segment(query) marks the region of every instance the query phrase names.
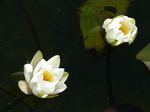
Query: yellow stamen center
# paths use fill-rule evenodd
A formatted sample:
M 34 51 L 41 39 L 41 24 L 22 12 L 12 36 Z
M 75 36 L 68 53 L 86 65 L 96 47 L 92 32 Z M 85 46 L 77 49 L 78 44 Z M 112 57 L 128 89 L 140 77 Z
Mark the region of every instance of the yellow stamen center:
M 123 35 L 127 35 L 129 33 L 129 29 L 125 23 L 121 22 L 120 23 L 122 26 L 118 29 L 120 30 L 125 34 Z
M 43 74 L 43 80 L 50 82 L 53 82 L 54 80 L 54 78 L 52 74 L 48 71 L 44 71 Z

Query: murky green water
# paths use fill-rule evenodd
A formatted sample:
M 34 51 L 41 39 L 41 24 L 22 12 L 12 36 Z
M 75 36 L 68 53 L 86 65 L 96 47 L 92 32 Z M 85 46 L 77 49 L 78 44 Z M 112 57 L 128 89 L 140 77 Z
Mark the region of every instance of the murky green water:
M 60 96 L 52 99 L 41 100 L 32 106 L 36 109 L 36 112 L 84 112 L 102 112 L 110 107 L 106 79 L 106 59 L 105 55 L 100 57 L 99 59 L 95 59 L 92 54 L 85 51 L 79 25 L 79 18 L 77 14 L 77 8 L 81 6 L 86 0 L 78 0 L 74 1 L 64 0 L 24 0 L 31 14 L 34 24 L 35 24 L 37 33 L 40 38 L 40 41 L 44 57 L 47 61 L 51 57 L 57 54 L 60 55 L 62 66 L 70 74 L 66 84 L 68 87 Z M 150 78 L 147 74 L 142 63 L 135 59 L 137 53 L 150 42 L 150 35 L 149 31 L 150 19 L 149 13 L 150 9 L 148 4 L 150 3 L 148 0 L 134 0 L 131 4 L 128 10 L 127 15 L 136 19 L 138 30 L 138 34 L 134 42 L 129 46 L 118 50 L 112 53 L 111 58 L 111 73 L 115 104 L 123 104 L 127 103 L 135 106 L 145 112 L 149 112 L 150 110 L 149 103 L 150 105 Z M 23 66 L 26 62 L 31 60 L 34 53 L 38 50 L 30 27 L 19 0 L 5 0 L 0 2 L 0 69 L 1 67 L 0 76 L 0 84 L 9 89 L 18 82 L 12 80 L 9 76 L 12 73 L 23 70 Z M 8 112 L 34 112 L 33 108 L 25 106 L 22 99 L 15 103 L 13 102 L 20 97 L 16 97 L 12 96 L 1 88 L 0 93 L 0 111 L 6 107 L 10 108 Z M 75 42 L 79 40 L 77 45 Z M 10 107 L 11 104 L 15 104 Z

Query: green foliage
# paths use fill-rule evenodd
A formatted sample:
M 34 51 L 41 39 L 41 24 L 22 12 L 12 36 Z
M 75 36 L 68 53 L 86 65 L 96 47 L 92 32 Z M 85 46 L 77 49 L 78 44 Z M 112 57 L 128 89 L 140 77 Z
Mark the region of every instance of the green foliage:
M 150 71 L 150 43 L 144 47 L 136 56 L 136 59 L 141 60 L 148 68 Z
M 78 15 L 80 15 L 80 26 L 83 36 L 84 41 L 84 45 L 86 50 L 90 50 L 94 49 L 98 54 L 102 53 L 107 50 L 105 42 L 104 42 L 100 33 L 100 29 L 102 25 L 104 20 L 108 18 L 112 18 L 118 15 L 125 14 L 127 10 L 127 8 L 129 4 L 129 0 L 87 0 L 89 1 L 85 2 L 83 6 L 78 9 L 82 12 Z

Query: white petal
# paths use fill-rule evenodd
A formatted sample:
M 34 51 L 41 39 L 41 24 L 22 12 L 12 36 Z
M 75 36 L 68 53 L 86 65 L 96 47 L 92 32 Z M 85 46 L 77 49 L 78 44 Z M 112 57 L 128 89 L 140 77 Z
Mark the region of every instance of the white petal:
M 115 37 L 115 33 L 114 29 L 110 29 L 107 31 L 106 38 L 106 39 L 108 42 L 112 40 L 113 39 L 114 41 Z
M 55 86 L 58 81 L 56 83 L 55 81 L 53 82 L 44 81 L 43 78 L 42 72 L 37 72 L 39 73 L 35 74 L 30 83 L 30 88 L 34 88 L 36 84 L 36 87 L 37 85 L 41 93 L 45 94 L 49 94 L 53 92 L 55 90 Z
M 42 72 L 44 71 L 40 71 L 34 75 L 31 80 L 29 86 L 30 84 L 30 88 L 33 88 L 35 84 L 35 83 L 39 83 L 39 82 L 43 81 L 43 77 Z
M 128 18 L 128 19 L 130 22 L 131 23 L 135 25 L 135 19 L 131 18 Z
M 54 56 L 47 61 L 47 65 L 51 65 L 53 67 L 51 68 L 55 68 L 54 69 L 59 67 L 60 63 L 60 57 L 61 56 L 57 55 L 55 56 Z
M 39 50 L 38 50 L 32 59 L 30 64 L 33 66 L 34 69 L 35 67 L 43 58 L 42 52 Z
M 25 64 L 24 67 L 24 72 L 25 80 L 29 83 L 32 77 L 33 68 L 31 64 Z
M 54 83 L 56 82 L 52 82 L 42 81 L 41 83 L 40 81 L 41 91 L 42 93 L 46 94 L 50 94 L 54 92 L 56 84 Z
M 106 30 L 113 29 L 119 29 L 121 25 L 120 22 L 116 21 L 118 22 L 112 22 L 112 24 L 110 24 Z
M 111 23 L 111 24 L 116 25 L 117 25 L 124 19 L 122 18 L 114 18 Z
M 31 94 L 32 94 L 32 92 L 30 88 L 28 83 L 25 81 L 20 81 L 19 80 L 18 85 L 22 92 L 23 92 L 28 95 Z
M 40 71 L 41 70 L 45 68 L 46 68 L 47 65 L 45 60 L 43 58 L 37 65 L 34 70 L 33 73 L 33 75 Z
M 62 68 L 58 68 L 60 69 L 54 69 L 54 73 L 56 77 L 56 79 L 54 79 L 59 81 L 61 79 L 64 72 L 64 69 Z
M 68 72 L 64 72 L 62 77 L 60 81 L 63 82 L 65 82 L 67 79 L 69 75 L 69 73 Z
M 54 92 L 51 94 L 57 94 L 62 92 L 68 87 L 62 82 L 58 82 L 56 86 L 56 88 Z
M 107 28 L 107 26 L 111 23 L 112 19 L 106 19 L 104 22 L 102 27 Z
M 119 30 L 115 30 L 115 38 L 119 41 L 123 41 L 124 39 L 124 33 L 123 32 Z
M 137 28 L 134 24 L 132 27 L 133 29 L 132 30 L 131 37 L 135 37 L 137 33 Z
M 111 28 L 111 29 L 108 30 L 106 34 L 106 39 L 108 43 L 110 43 L 115 40 L 116 40 L 116 37 L 115 36 L 117 32 L 116 33 L 116 29 Z M 117 30 L 117 31 L 118 31 L 119 30 Z
M 107 42 L 111 44 L 113 46 L 119 45 L 119 44 L 123 42 L 124 38 L 124 34 L 119 30 L 113 29 L 114 31 L 113 30 L 114 34 L 114 37 L 111 36 L 111 33 L 108 33 Z
M 45 98 L 49 95 L 46 94 L 43 94 L 39 88 L 38 87 L 37 83 L 35 83 L 34 87 L 32 89 L 33 94 L 38 97 L 41 98 Z

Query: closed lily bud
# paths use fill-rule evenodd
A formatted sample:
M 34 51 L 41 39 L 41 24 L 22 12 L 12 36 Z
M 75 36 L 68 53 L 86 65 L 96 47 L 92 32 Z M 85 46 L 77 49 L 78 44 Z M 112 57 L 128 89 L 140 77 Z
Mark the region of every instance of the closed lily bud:
M 135 24 L 135 19 L 122 15 L 121 15 L 119 16 L 118 16 L 112 19 L 106 19 L 104 22 L 102 27 L 104 28 L 106 33 L 105 38 L 108 43 L 112 46 L 118 46 L 125 43 L 131 44 L 134 40 L 136 36 L 137 32 L 137 28 Z

